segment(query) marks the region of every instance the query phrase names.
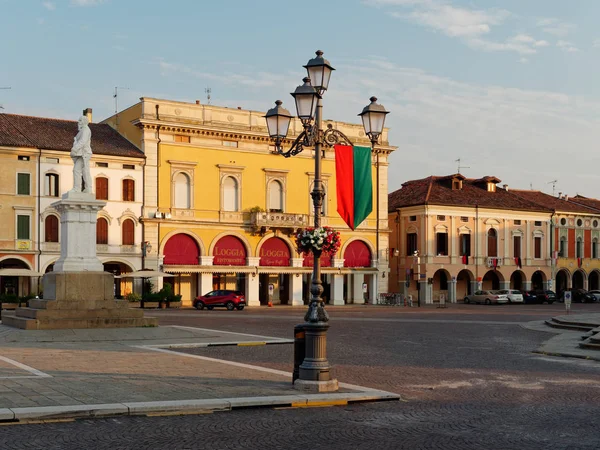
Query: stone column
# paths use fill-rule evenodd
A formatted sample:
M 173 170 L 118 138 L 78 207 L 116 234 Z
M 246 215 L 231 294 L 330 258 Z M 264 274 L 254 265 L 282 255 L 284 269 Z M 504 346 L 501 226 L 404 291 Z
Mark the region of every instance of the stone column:
M 427 280 L 423 280 L 425 281 L 419 281 L 419 296 L 420 304 L 423 305 L 428 304 L 432 304 L 433 302 L 432 298 L 431 285 L 428 284 Z
M 532 289 L 532 285 L 531 281 L 524 281 L 523 284 L 523 289 L 526 291 L 528 291 Z M 507 288 L 504 289 L 508 289 L 508 286 Z
M 344 275 L 340 274 L 332 274 L 331 291 L 331 299 L 333 305 L 343 305 L 345 304 L 343 296 L 344 286 Z
M 457 294 L 456 287 L 457 283 L 456 280 L 448 280 L 448 295 L 447 302 L 450 303 L 457 303 Z
M 364 281 L 364 275 L 361 273 L 354 273 L 352 276 L 353 280 L 352 285 L 352 295 L 351 299 L 353 304 L 364 304 L 364 295 L 362 289 L 362 285 Z
M 248 306 L 260 306 L 259 289 L 259 277 L 258 273 L 248 273 L 246 279 L 246 301 Z M 247 257 L 247 266 L 258 267 L 260 259 L 260 257 Z
M 510 281 L 500 281 L 499 284 L 499 288 L 502 289 L 510 289 Z M 527 282 L 524 282 L 524 284 L 525 286 Z M 528 287 L 527 289 L 529 289 Z
M 475 293 L 476 291 L 480 290 L 479 282 L 476 280 L 474 280 L 470 282 L 471 284 L 471 293 Z
M 370 304 L 377 304 L 378 302 L 378 284 L 379 272 L 378 274 L 374 274 L 370 277 L 369 281 L 368 292 L 368 300 Z
M 300 272 L 294 274 L 290 274 L 289 297 L 292 302 L 292 306 L 300 306 L 304 305 L 303 298 L 303 289 L 302 276 Z M 304 258 L 292 258 L 291 263 L 292 267 L 301 268 L 303 264 Z

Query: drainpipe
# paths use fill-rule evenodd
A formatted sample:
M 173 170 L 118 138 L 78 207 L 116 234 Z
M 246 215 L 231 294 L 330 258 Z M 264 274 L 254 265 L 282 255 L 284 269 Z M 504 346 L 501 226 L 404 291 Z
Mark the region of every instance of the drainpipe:
M 396 258 L 396 273 L 398 286 L 400 284 L 400 269 L 399 265 L 400 257 L 400 252 L 401 244 L 400 239 L 401 237 L 400 232 L 401 214 L 401 210 L 398 208 L 396 212 L 397 213 L 396 224 L 396 242 L 398 254 Z M 397 287 L 400 291 L 400 286 Z M 405 272 L 406 274 L 406 269 Z
M 40 147 L 38 150 L 38 167 L 37 196 L 37 256 L 37 271 L 39 272 L 41 269 L 41 211 L 41 164 L 42 150 Z M 40 291 L 40 276 L 37 279 L 37 295 Z
M 476 202 L 475 207 L 476 214 L 475 227 L 475 258 L 474 256 L 475 264 L 475 269 L 476 275 L 475 273 L 476 283 L 476 287 L 478 287 L 479 280 L 478 273 L 478 265 L 479 267 L 478 258 L 478 242 L 479 238 L 478 229 L 478 205 Z M 475 291 L 477 290 L 476 288 Z
M 160 176 L 159 170 L 161 166 L 161 161 L 160 150 L 161 146 L 160 129 L 160 124 L 157 124 L 157 164 L 156 168 L 157 174 L 156 186 L 157 184 L 156 201 L 157 203 L 156 208 L 158 211 L 160 203 Z M 159 220 L 158 224 L 157 237 L 157 250 L 156 248 L 157 256 L 157 269 L 161 271 L 160 264 L 160 256 L 159 252 L 160 246 L 160 231 L 161 223 Z M 155 105 L 156 115 L 156 120 L 159 121 L 160 120 L 159 111 L 159 105 L 157 104 Z M 163 280 L 159 280 L 160 283 Z
M 554 239 L 554 217 L 556 213 L 554 209 L 551 215 L 550 226 L 550 242 L 551 270 L 551 274 L 552 290 L 556 291 L 555 280 L 555 275 L 556 261 L 554 258 L 554 250 L 556 243 Z

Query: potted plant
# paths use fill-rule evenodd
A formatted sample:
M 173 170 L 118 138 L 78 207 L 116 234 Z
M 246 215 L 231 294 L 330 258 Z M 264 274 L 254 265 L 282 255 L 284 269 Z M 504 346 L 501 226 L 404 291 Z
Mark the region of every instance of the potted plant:
M 318 228 L 310 227 L 299 231 L 296 236 L 296 243 L 299 253 L 303 253 L 305 255 L 312 253 L 318 258 L 323 252 L 329 254 L 332 256 L 336 254 L 341 245 L 341 240 L 339 232 L 330 227 L 322 227 Z
M 142 296 L 139 294 L 131 292 L 125 294 L 125 300 L 129 302 L 129 307 L 140 307 Z

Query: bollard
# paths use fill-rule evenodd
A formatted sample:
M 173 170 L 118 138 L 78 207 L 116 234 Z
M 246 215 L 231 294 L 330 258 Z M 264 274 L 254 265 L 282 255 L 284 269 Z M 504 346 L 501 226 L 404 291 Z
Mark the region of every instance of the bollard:
M 303 363 L 305 356 L 305 324 L 299 324 L 294 327 L 294 358 L 293 379 L 292 384 L 299 378 L 299 366 Z

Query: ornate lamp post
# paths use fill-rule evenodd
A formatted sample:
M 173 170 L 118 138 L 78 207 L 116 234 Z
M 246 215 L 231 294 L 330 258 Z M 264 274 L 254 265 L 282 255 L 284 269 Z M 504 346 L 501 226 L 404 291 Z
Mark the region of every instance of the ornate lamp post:
M 323 51 L 317 51 L 316 56 L 305 65 L 308 75 L 292 94 L 294 98 L 298 117 L 301 121 L 304 129 L 293 142 L 289 150 L 284 151 L 283 144 L 288 132 L 292 115 L 283 107 L 280 100 L 275 101 L 276 106 L 268 111 L 265 116 L 270 137 L 274 140 L 276 153 L 288 158 L 302 152 L 305 147 L 314 147 L 315 173 L 314 185 L 311 194 L 314 210 L 314 228 L 321 228 L 322 205 L 325 196 L 321 176 L 322 145 L 332 146 L 337 144 L 352 145 L 351 140 L 341 132 L 329 126 L 326 130 L 322 130 L 322 97 L 327 89 L 333 68 L 327 60 L 323 58 Z M 322 296 L 324 291 L 321 276 L 321 251 L 314 251 L 314 258 L 309 308 L 304 316 L 306 343 L 304 360 L 299 369 L 299 384 L 315 385 L 319 391 L 337 390 L 337 380 L 331 380 L 329 363 L 326 354 L 326 334 L 329 327 L 329 317 L 325 308 Z M 374 146 L 382 132 L 384 120 L 387 113 L 383 107 L 373 102 L 361 112 L 366 132 Z

